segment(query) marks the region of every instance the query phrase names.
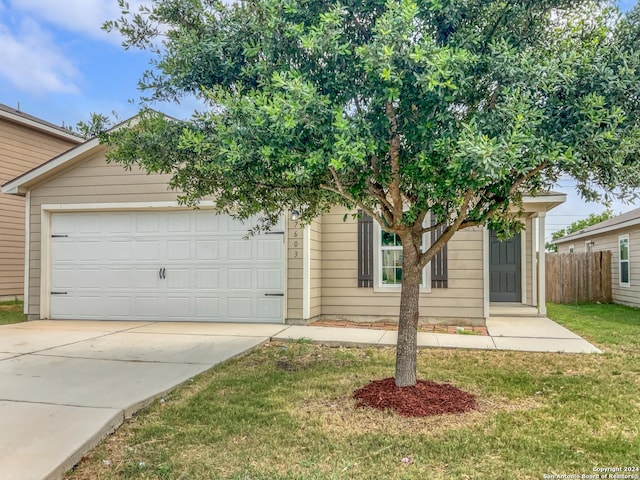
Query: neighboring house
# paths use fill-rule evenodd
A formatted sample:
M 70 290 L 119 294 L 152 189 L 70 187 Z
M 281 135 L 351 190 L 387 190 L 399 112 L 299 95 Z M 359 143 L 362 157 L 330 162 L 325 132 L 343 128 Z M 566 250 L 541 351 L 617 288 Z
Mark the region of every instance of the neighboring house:
M 612 296 L 613 302 L 636 307 L 640 307 L 640 207 L 620 215 L 601 222 L 569 235 L 560 238 L 552 242 L 558 246 L 558 253 L 564 253 L 611 250 Z
M 81 142 L 82 139 L 57 126 L 4 105 L 0 103 L 0 185 Z M 25 267 L 25 198 L 0 194 L 0 299 L 14 299 L 22 296 L 24 289 Z
M 211 202 L 203 201 L 199 211 L 178 206 L 176 193 L 168 189 L 169 177 L 123 167 L 105 162 L 105 148 L 94 138 L 5 184 L 2 192 L 27 197 L 30 211 L 28 229 L 30 243 L 29 274 L 25 300 L 30 318 L 267 322 L 307 322 L 313 319 L 383 320 L 397 318 L 400 298 L 401 255 L 394 236 L 383 233 L 369 218 L 343 220 L 345 210 L 336 208 L 304 228 L 288 217 L 270 233 L 242 239 L 250 226 L 211 212 Z M 475 228 L 457 233 L 425 273 L 420 305 L 423 321 L 454 324 L 484 325 L 492 301 L 537 306 L 544 315 L 544 260 L 539 275 L 536 266 L 536 249 L 544 256 L 544 220 L 546 211 L 566 200 L 561 193 L 524 198 L 525 231 L 510 241 L 500 243 L 487 229 Z

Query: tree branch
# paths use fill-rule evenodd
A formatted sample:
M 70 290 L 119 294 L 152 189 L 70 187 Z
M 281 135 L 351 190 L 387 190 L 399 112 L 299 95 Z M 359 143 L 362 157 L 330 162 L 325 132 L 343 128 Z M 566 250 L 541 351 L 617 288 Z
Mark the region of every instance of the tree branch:
M 389 226 L 393 223 L 393 218 L 392 207 L 386 198 L 384 191 L 378 185 L 371 182 L 367 182 L 367 189 L 375 198 L 379 200 L 381 208 L 381 213 Z
M 390 145 L 389 152 L 391 163 L 391 180 L 389 188 L 389 192 L 392 198 L 394 218 L 394 224 L 401 219 L 402 215 L 403 207 L 400 188 L 400 166 L 399 159 L 401 147 L 398 132 L 398 128 L 397 117 L 395 109 L 390 102 L 385 102 L 385 112 L 390 124 Z
M 498 197 L 492 196 L 493 202 L 488 208 L 486 213 L 481 221 L 465 221 L 461 223 L 459 230 L 476 226 L 479 226 L 483 224 L 493 216 L 499 208 L 503 206 L 506 199 L 502 197 Z M 511 187 L 509 191 L 509 195 L 513 195 L 522 184 L 542 171 L 549 164 L 546 160 L 531 171 L 517 179 Z
M 320 184 L 319 188 L 328 191 L 338 194 L 351 203 L 360 208 L 368 215 L 375 219 L 381 226 L 384 223 L 382 217 L 369 208 L 365 206 L 343 190 L 324 184 Z
M 474 195 L 473 189 L 468 189 L 464 195 L 463 202 L 461 206 L 456 219 L 451 225 L 447 227 L 437 240 L 431 245 L 427 251 L 420 254 L 420 269 L 424 268 L 429 261 L 434 257 L 436 253 L 442 249 L 445 245 L 459 229 L 460 226 L 466 217 L 470 203 Z

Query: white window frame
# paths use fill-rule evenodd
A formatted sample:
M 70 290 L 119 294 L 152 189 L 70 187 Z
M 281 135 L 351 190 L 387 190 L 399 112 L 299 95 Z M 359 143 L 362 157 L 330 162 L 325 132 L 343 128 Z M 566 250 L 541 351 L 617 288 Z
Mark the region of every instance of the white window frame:
M 585 241 L 585 252 L 589 253 L 594 251 L 593 250 L 594 243 L 592 243 L 592 240 L 588 240 L 590 241 Z
M 374 292 L 400 292 L 401 288 L 401 284 L 384 284 L 382 281 L 382 256 L 383 248 L 381 242 L 382 234 L 382 230 L 379 224 L 374 221 L 374 232 L 373 239 L 376 250 L 374 257 Z M 430 262 L 424 268 L 422 272 L 422 281 L 420 287 L 421 293 L 431 293 L 431 273 Z M 430 236 L 428 233 L 423 235 L 422 250 L 425 251 L 430 245 Z
M 618 240 L 618 269 L 619 285 L 622 287 L 631 287 L 631 279 L 630 256 L 630 239 L 628 234 L 623 235 L 619 235 Z M 627 269 L 628 275 L 627 282 L 622 282 L 622 266 L 623 262 L 627 264 Z M 627 250 L 627 258 L 623 260 L 621 254 L 621 243 L 626 240 Z
M 568 248 L 568 252 L 571 253 L 575 253 L 575 244 L 570 244 Z

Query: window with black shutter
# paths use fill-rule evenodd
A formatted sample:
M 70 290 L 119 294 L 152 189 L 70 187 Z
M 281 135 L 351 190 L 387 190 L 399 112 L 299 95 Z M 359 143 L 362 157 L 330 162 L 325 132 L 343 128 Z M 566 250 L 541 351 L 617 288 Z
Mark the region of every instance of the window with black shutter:
M 358 225 L 358 287 L 373 287 L 373 257 L 374 253 L 373 236 L 373 218 L 359 210 Z
M 431 288 L 448 288 L 448 260 L 447 255 L 448 245 L 446 244 L 434 257 L 431 261 Z M 443 226 L 431 231 L 431 243 L 433 244 L 440 236 L 446 228 Z M 431 218 L 431 226 L 437 225 L 437 221 L 436 217 L 432 215 Z

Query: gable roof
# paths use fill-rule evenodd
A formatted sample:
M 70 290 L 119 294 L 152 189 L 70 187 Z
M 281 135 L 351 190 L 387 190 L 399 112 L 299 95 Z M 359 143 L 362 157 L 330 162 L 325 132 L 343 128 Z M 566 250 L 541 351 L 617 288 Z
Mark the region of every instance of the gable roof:
M 55 175 L 56 172 L 63 169 L 71 164 L 71 162 L 77 159 L 82 155 L 92 151 L 100 146 L 99 139 L 95 137 L 83 143 L 82 143 L 28 171 L 1 186 L 1 193 L 17 195 L 25 195 L 31 186 L 40 181 L 41 178 L 48 174 Z
M 6 119 L 25 126 L 31 128 L 35 129 L 48 134 L 78 143 L 83 142 L 82 138 L 68 130 L 46 121 L 13 108 L 1 103 L 0 104 L 0 119 Z
M 582 238 L 630 227 L 636 225 L 640 225 L 640 208 L 637 208 L 625 213 L 585 228 L 579 231 L 550 242 L 553 244 L 559 244 Z
M 106 147 L 100 144 L 99 137 L 93 137 L 34 168 L 0 186 L 0 192 L 7 194 L 20 195 L 24 196 L 31 187 L 44 179 L 51 177 L 100 148 L 106 149 Z M 129 126 L 135 124 L 138 120 L 138 115 L 121 122 L 107 131 L 111 131 Z

